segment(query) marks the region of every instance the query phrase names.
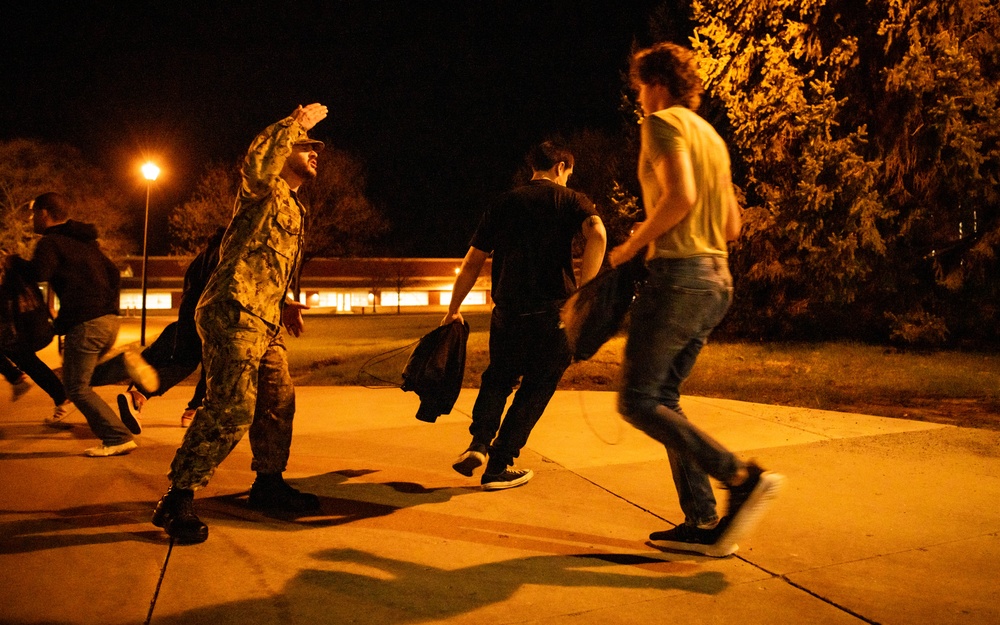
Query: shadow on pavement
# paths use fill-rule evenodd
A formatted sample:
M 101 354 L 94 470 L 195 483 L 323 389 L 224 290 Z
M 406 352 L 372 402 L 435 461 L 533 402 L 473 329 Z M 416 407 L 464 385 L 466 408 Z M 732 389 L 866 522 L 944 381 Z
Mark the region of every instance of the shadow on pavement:
M 448 619 L 508 600 L 514 593 L 529 585 L 559 588 L 588 588 L 674 590 L 710 595 L 720 594 L 728 585 L 721 572 L 701 571 L 689 576 L 690 565 L 628 554 L 533 556 L 450 569 L 445 569 L 378 556 L 352 549 L 334 549 L 314 554 L 315 568 L 302 569 L 281 591 L 273 596 L 200 608 L 171 615 L 154 615 L 154 622 L 164 625 L 198 623 L 244 623 L 252 614 L 269 622 L 276 618 L 282 622 L 375 623 L 387 625 Z M 613 566 L 643 566 L 643 573 L 598 570 Z M 537 605 L 534 617 L 544 616 L 545 607 Z M 591 609 L 606 607 L 596 603 Z

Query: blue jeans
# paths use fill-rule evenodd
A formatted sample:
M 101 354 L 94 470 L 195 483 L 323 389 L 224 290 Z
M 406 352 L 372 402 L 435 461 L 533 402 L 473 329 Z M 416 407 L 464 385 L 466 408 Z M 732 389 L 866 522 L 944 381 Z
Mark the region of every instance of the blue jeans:
M 708 476 L 728 482 L 743 464 L 731 453 L 688 421 L 679 404 L 681 383 L 689 376 L 698 355 L 711 332 L 724 316 L 732 300 L 732 281 L 726 257 L 701 256 L 679 259 L 654 259 L 648 262 L 649 276 L 633 304 L 623 369 L 623 389 L 619 396 L 619 410 L 626 421 L 666 446 L 675 485 L 686 524 L 706 526 L 718 520 L 715 499 Z
M 63 372 L 63 381 L 68 397 L 85 417 L 93 433 L 107 446 L 120 445 L 134 438 L 124 425 L 118 415 L 91 387 L 92 376 L 99 359 L 111 350 L 117 337 L 120 321 L 118 315 L 106 315 L 73 326 L 65 336 Z
M 482 377 L 481 385 L 473 410 L 470 431 L 476 443 L 491 445 L 487 473 L 500 472 L 513 463 L 556 390 L 559 381 L 571 362 L 571 355 L 565 335 L 559 325 L 559 309 L 554 308 L 527 314 L 519 314 L 503 311 L 498 307 L 492 312 L 489 344 L 490 362 Z M 501 420 L 507 399 L 520 380 L 520 385 L 501 425 Z

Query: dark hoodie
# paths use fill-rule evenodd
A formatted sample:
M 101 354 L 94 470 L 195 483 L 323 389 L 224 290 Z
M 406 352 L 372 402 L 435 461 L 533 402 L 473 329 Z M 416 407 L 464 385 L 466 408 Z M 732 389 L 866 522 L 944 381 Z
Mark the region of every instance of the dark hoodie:
M 47 228 L 38 242 L 32 259 L 26 268 L 30 277 L 39 282 L 47 282 L 59 298 L 60 308 L 55 323 L 56 334 L 65 334 L 75 325 L 109 314 L 119 315 L 120 299 L 120 274 L 118 268 L 102 253 L 97 242 L 98 233 L 94 225 L 71 220 Z

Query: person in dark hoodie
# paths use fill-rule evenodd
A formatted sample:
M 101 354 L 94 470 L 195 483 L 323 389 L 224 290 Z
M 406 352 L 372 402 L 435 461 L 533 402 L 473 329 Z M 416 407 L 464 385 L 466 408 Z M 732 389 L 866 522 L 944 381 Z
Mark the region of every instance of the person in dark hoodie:
M 120 276 L 118 269 L 101 250 L 97 242 L 98 234 L 95 225 L 69 219 L 70 205 L 65 195 L 50 192 L 39 196 L 30 204 L 34 233 L 42 235 L 29 262 L 19 259 L 19 270 L 35 281 L 48 283 L 59 299 L 60 309 L 54 322 L 56 334 L 65 335 L 64 349 L 63 382 L 70 399 L 85 417 L 89 426 L 102 444 L 84 451 L 86 456 L 101 457 L 127 454 L 137 447 L 131 430 L 137 428 L 137 424 L 126 424 L 91 387 L 91 377 L 99 359 L 109 352 L 115 344 L 119 328 Z M 156 373 L 137 353 L 130 352 L 125 359 L 129 376 L 144 387 L 155 389 L 158 385 Z

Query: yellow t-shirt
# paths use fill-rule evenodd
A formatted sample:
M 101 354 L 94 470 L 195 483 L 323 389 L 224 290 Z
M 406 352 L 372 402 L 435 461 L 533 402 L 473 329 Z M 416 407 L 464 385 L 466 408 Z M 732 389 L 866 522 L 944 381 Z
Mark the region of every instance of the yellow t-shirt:
M 722 139 L 710 124 L 694 112 L 684 107 L 676 106 L 653 113 L 643 121 L 638 175 L 647 212 L 654 206 L 664 190 L 655 177 L 652 164 L 669 152 L 686 152 L 690 158 L 695 179 L 696 198 L 690 212 L 673 228 L 656 239 L 652 245 L 649 256 L 653 258 L 681 258 L 706 255 L 727 256 L 725 228 L 729 213 L 727 209 L 733 193 L 728 151 Z

